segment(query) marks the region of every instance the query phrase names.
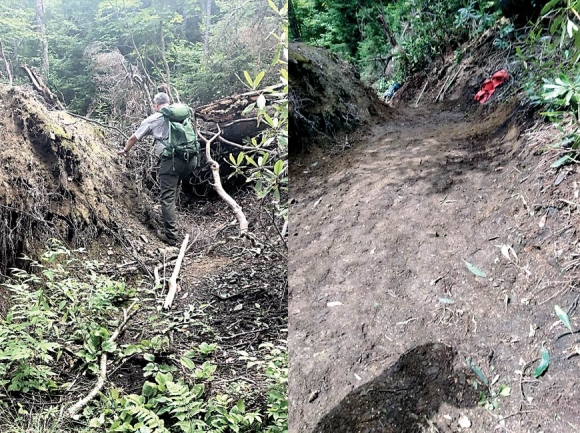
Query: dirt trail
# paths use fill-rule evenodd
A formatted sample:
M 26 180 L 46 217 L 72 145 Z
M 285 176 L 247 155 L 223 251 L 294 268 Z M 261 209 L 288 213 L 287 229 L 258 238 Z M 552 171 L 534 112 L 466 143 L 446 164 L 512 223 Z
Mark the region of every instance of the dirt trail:
M 575 385 L 578 357 L 566 361 L 555 353 L 548 374 L 536 381 L 531 377 L 544 339 L 564 330 L 548 328 L 554 321 L 553 306 L 558 300 L 542 302 L 557 290 L 541 284 L 544 277 L 556 282 L 558 270 L 528 249 L 532 242 L 519 232 L 517 218 L 525 210 L 513 190 L 513 177 L 519 173 L 510 157 L 518 150 L 519 130 L 513 120 L 513 107 L 503 106 L 484 119 L 452 111 L 440 111 L 429 108 L 399 108 L 393 119 L 374 127 L 366 138 L 340 158 L 314 154 L 293 165 L 289 272 L 290 364 L 290 431 L 295 432 L 460 432 L 459 419 L 465 415 L 472 424 L 470 431 L 491 432 L 498 424 L 514 432 L 540 431 L 563 432 L 580 425 Z M 476 377 L 464 361 L 469 356 L 490 380 L 499 375 L 491 388 L 496 394 L 503 385 L 511 387 L 510 396 L 488 397 L 489 411 L 478 403 L 480 389 L 472 387 Z M 517 266 L 502 256 L 499 245 L 512 245 L 520 260 Z M 487 272 L 484 279 L 470 273 L 462 259 Z

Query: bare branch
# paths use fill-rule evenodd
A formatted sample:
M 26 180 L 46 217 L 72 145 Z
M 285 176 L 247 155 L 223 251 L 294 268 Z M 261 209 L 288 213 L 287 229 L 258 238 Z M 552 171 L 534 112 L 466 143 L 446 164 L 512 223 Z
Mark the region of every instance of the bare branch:
M 237 148 L 239 148 L 243 150 L 254 151 L 263 151 L 271 154 L 276 152 L 263 148 L 259 148 L 251 146 L 246 146 L 235 143 L 228 140 L 220 136 L 218 139 L 221 142 Z
M 178 258 L 177 258 L 174 270 L 168 282 L 169 288 L 164 305 L 164 309 L 169 309 L 171 306 L 177 291 L 177 276 L 178 276 L 183 258 L 186 252 L 189 239 L 189 234 L 186 235 L 182 244 Z
M 76 419 L 78 412 L 84 408 L 99 392 L 106 382 L 107 372 L 107 355 L 104 351 L 101 356 L 99 376 L 97 382 L 93 388 L 84 398 L 80 400 L 68 409 L 68 413 L 71 418 Z M 135 300 L 123 313 L 124 319 L 117 329 L 111 336 L 108 341 L 111 342 L 115 342 L 115 341 L 123 330 L 129 320 L 137 311 L 137 309 L 131 311 L 138 301 Z

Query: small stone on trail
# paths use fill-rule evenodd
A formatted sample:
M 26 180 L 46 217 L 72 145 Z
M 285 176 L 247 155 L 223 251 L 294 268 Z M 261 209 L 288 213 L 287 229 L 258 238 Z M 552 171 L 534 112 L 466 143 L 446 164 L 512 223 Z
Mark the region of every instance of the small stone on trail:
M 319 395 L 319 390 L 314 390 L 316 391 L 311 392 L 309 396 L 308 401 L 310 403 L 317 399 Z
M 471 422 L 468 417 L 467 417 L 463 415 L 459 418 L 458 423 L 461 428 L 470 428 L 471 426 Z
M 243 309 L 243 304 L 239 304 L 233 308 L 233 311 L 239 311 Z

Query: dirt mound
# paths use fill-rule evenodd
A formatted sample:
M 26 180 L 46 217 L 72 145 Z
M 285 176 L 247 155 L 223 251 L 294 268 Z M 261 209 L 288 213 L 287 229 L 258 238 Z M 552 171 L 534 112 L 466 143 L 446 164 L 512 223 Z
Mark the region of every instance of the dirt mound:
M 22 252 L 28 253 L 50 237 L 59 238 L 75 246 L 85 246 L 101 232 L 104 226 L 112 223 L 117 207 L 114 200 L 124 196 L 124 188 L 117 180 L 119 171 L 113 151 L 105 140 L 103 132 L 90 123 L 61 111 L 50 111 L 25 88 L 0 86 L 0 97 L 3 102 L 0 111 L 2 134 L 0 185 L 0 241 L 0 271 L 4 272 Z
M 372 90 L 361 83 L 359 75 L 354 66 L 327 50 L 316 48 L 300 43 L 291 43 L 289 47 L 290 103 L 290 152 L 294 154 L 307 150 L 315 142 L 338 145 L 334 141 L 337 134 L 350 131 L 361 125 L 367 124 L 378 117 L 386 116 L 387 111 L 382 103 L 377 99 Z
M 414 106 L 431 106 L 435 105 L 482 114 L 487 114 L 511 95 L 517 87 L 512 85 L 522 77 L 524 71 L 520 62 L 509 57 L 502 51 L 494 47 L 494 41 L 499 40 L 499 24 L 454 52 L 436 59 L 427 70 L 418 73 L 408 79 L 389 101 L 389 105 L 396 107 L 402 104 Z M 473 99 L 485 80 L 501 69 L 507 70 L 510 80 L 497 88 L 486 104 L 480 104 Z

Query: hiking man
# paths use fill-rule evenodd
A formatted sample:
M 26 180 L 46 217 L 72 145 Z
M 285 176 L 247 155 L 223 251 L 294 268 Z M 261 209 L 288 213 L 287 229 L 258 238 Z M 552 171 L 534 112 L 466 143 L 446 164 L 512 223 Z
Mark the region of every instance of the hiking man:
M 132 147 L 145 136 L 152 135 L 155 140 L 154 153 L 159 159 L 158 174 L 160 189 L 162 215 L 164 223 L 163 229 L 157 230 L 157 237 L 165 243 L 172 246 L 176 245 L 178 235 L 176 209 L 177 189 L 180 181 L 190 174 L 197 165 L 197 154 L 193 156 L 182 157 L 177 152 L 168 158 L 162 155 L 169 137 L 169 125 L 161 111 L 165 107 L 169 107 L 170 99 L 168 95 L 162 92 L 155 95 L 153 99 L 153 106 L 155 113 L 146 118 L 127 141 L 123 149 L 117 154 L 126 156 Z

